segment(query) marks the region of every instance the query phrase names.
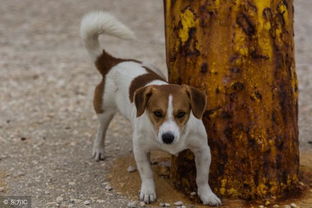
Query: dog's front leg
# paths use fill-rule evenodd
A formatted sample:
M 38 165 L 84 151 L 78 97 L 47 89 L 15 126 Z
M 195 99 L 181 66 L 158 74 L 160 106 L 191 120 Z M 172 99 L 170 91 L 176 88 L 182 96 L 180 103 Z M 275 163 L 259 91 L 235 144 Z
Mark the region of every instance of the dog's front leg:
M 196 170 L 197 174 L 196 177 L 196 181 L 198 190 L 198 194 L 203 203 L 204 204 L 208 205 L 217 206 L 221 205 L 221 201 L 212 191 L 209 185 L 208 181 L 209 175 L 209 171 L 211 160 L 211 155 L 209 146 L 206 144 L 192 150 L 195 156 Z
M 139 140 L 138 135 L 135 135 L 135 136 L 133 144 L 134 145 L 133 150 L 138 170 L 139 170 L 141 181 L 140 200 L 145 202 L 146 203 L 150 203 L 156 200 L 156 196 L 155 187 L 154 183 L 152 170 L 148 158 L 148 152 L 147 152 L 143 150 L 142 149 L 137 141 Z

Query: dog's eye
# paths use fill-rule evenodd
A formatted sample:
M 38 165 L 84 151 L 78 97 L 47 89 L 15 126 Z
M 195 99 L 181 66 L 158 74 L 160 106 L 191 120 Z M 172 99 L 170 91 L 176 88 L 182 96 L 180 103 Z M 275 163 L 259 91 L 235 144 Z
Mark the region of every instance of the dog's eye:
M 155 116 L 159 118 L 163 117 L 163 115 L 161 111 L 155 111 L 153 112 Z
M 178 118 L 183 118 L 184 117 L 186 113 L 182 111 L 180 112 L 175 116 Z

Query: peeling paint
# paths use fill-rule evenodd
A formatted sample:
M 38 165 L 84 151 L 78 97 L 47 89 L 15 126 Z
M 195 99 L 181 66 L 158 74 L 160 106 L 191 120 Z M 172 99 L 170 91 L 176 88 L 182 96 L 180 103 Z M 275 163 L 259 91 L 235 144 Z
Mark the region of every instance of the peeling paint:
M 270 8 L 271 6 L 271 0 L 259 0 L 261 1 L 256 0 L 255 2 L 254 0 L 254 3 L 257 8 L 257 14 L 258 26 L 260 30 L 264 27 L 265 27 L 265 23 L 263 17 L 263 12 L 266 8 Z
M 195 27 L 195 19 L 194 15 L 191 10 L 188 9 L 183 12 L 180 16 L 182 28 L 179 31 L 179 37 L 183 44 L 184 43 L 189 39 L 189 32 L 191 28 Z

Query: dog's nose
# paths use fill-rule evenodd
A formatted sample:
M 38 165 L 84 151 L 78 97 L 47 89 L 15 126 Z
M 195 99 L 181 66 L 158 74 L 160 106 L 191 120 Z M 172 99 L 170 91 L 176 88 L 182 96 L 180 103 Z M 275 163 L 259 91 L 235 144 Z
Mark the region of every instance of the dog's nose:
M 174 135 L 170 133 L 165 133 L 162 135 L 162 139 L 165 144 L 171 144 L 172 143 L 174 139 Z

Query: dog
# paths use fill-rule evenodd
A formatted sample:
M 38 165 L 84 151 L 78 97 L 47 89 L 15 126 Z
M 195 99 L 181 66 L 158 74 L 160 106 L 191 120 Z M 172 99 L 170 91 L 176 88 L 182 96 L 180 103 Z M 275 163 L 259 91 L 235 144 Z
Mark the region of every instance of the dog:
M 133 151 L 138 170 L 141 178 L 140 200 L 146 203 L 150 203 L 156 200 L 155 186 L 152 171 L 149 160 L 149 154 L 151 150 L 159 149 L 174 154 L 178 154 L 181 150 L 189 149 L 194 153 L 197 173 L 196 178 L 198 196 L 204 204 L 216 206 L 221 205 L 221 201 L 213 192 L 208 183 L 209 170 L 211 159 L 210 149 L 207 140 L 207 134 L 202 121 L 202 117 L 206 107 L 206 95 L 201 91 L 193 87 L 186 85 L 181 85 L 169 84 L 165 76 L 156 68 L 148 66 L 137 60 L 116 58 L 105 51 L 101 49 L 98 38 L 100 34 L 106 34 L 118 37 L 124 39 L 134 39 L 135 37 L 132 31 L 114 17 L 107 13 L 99 11 L 100 12 L 92 12 L 84 16 L 81 22 L 80 34 L 84 44 L 102 77 L 101 82 L 96 86 L 94 96 L 94 108 L 99 120 L 99 125 L 93 147 L 93 158 L 98 161 L 104 159 L 104 147 L 106 130 L 115 113 L 118 111 L 122 114 L 131 122 L 133 129 Z

